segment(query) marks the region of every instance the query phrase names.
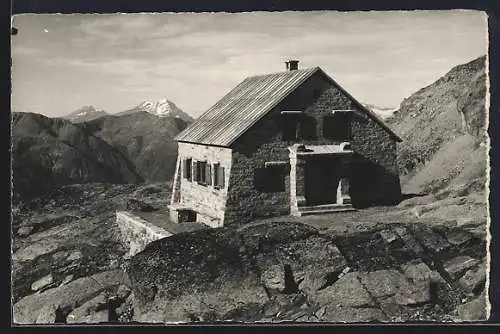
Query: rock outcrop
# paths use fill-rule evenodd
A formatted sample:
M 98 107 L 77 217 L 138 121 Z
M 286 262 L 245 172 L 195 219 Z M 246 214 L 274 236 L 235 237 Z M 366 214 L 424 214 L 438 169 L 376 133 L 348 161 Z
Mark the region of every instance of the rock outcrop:
M 308 225 L 289 222 L 261 222 L 238 228 L 211 229 L 179 234 L 152 242 L 142 251 L 131 258 L 128 270 L 135 299 L 133 320 L 143 322 L 233 321 L 301 321 L 352 322 L 456 319 L 456 307 L 476 297 L 484 287 L 481 279 L 475 278 L 477 271 L 486 269 L 482 263 L 486 251 L 484 240 L 471 236 L 464 242 L 456 243 L 458 229 L 405 225 L 378 226 L 370 231 L 345 235 L 325 234 Z M 428 240 L 441 240 L 447 247 L 439 247 Z

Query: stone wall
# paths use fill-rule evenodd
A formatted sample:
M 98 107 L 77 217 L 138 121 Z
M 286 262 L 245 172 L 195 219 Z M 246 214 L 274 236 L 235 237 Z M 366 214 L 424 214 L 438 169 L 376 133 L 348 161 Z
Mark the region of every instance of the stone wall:
M 363 206 L 375 204 L 394 204 L 401 200 L 401 190 L 397 160 L 396 142 L 390 138 L 390 134 L 386 131 L 375 121 L 368 116 L 354 115 L 351 123 L 352 131 L 351 147 L 358 154 L 351 163 L 351 173 L 350 177 L 351 189 L 351 196 L 354 204 L 358 206 Z
M 230 174 L 231 172 L 231 149 L 227 148 L 193 144 L 180 142 L 178 152 L 178 167 L 176 171 L 176 180 L 180 180 L 178 190 L 180 195 L 173 193 L 173 198 L 179 197 L 179 203 L 188 207 L 197 212 L 197 221 L 204 223 L 212 227 L 217 227 L 222 226 L 224 219 L 224 213 Z M 194 160 L 207 161 L 208 164 L 212 164 L 219 163 L 221 167 L 224 167 L 225 185 L 223 189 L 216 189 L 213 185 L 203 185 L 185 178 L 184 179 L 182 161 L 186 158 L 190 158 Z
M 316 74 L 310 78 L 231 145 L 233 152 L 233 163 L 229 183 L 229 189 L 226 207 L 225 223 L 243 223 L 259 217 L 275 216 L 290 213 L 290 173 L 290 166 L 284 167 L 284 190 L 277 192 L 262 192 L 255 188 L 255 170 L 265 168 L 265 161 L 289 161 L 288 147 L 296 143 L 303 143 L 307 145 L 337 144 L 341 142 L 323 136 L 323 118 L 334 110 L 356 109 L 357 105 L 339 89 L 333 85 L 321 74 Z M 351 131 L 354 150 L 359 150 L 362 161 L 365 154 L 366 160 L 376 163 L 371 168 L 379 181 L 370 186 L 370 193 L 374 202 L 395 197 L 400 193 L 399 180 L 397 174 L 395 143 L 380 125 L 367 116 L 361 120 L 352 119 Z M 293 141 L 282 141 L 282 110 L 303 110 L 306 117 L 305 125 L 300 139 Z M 358 190 L 358 183 L 354 182 L 354 191 Z M 348 178 L 357 178 L 356 172 Z
M 144 249 L 147 245 L 153 241 L 171 236 L 173 234 L 127 212 L 116 212 L 116 221 L 119 227 L 121 234 L 121 240 L 129 249 L 129 253 L 125 256 L 129 257 L 133 256 Z

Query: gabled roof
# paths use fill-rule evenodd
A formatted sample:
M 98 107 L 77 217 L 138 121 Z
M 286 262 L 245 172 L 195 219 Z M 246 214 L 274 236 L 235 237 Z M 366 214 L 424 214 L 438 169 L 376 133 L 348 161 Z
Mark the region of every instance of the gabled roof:
M 183 131 L 174 138 L 178 141 L 218 146 L 229 146 L 254 124 L 288 96 L 292 92 L 315 73 L 320 72 L 326 76 L 329 80 L 356 103 L 360 109 L 366 113 L 385 128 L 395 140 L 402 141 L 389 127 L 370 110 L 364 107 L 323 71 L 318 67 L 306 69 L 289 71 L 271 74 L 248 77 L 227 94 Z

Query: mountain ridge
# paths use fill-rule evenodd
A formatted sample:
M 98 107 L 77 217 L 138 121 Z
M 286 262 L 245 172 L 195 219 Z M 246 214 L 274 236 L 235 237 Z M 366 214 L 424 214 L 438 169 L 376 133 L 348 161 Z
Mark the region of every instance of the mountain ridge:
M 477 190 L 484 188 L 486 169 L 486 151 L 485 140 L 487 136 L 485 99 L 487 92 L 486 83 L 487 77 L 485 65 L 486 56 L 481 56 L 469 62 L 455 66 L 433 83 L 421 89 L 402 101 L 399 109 L 386 122 L 399 134 L 403 141 L 398 148 L 398 163 L 404 190 L 408 192 L 426 192 L 453 191 L 457 189 Z

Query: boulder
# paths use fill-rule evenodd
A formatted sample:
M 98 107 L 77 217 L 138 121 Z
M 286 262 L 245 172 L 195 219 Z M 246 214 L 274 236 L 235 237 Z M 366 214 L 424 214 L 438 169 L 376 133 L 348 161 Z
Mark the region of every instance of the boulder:
M 470 293 L 472 293 L 476 291 L 485 283 L 487 271 L 485 262 L 483 262 L 475 268 L 469 270 L 460 278 L 459 283 L 464 290 Z
M 480 261 L 469 256 L 465 255 L 461 255 L 451 259 L 447 261 L 443 264 L 444 270 L 449 274 L 451 278 L 455 280 L 460 278 L 466 271 L 474 267 L 480 263 Z
M 448 242 L 453 245 L 456 246 L 460 247 L 465 245 L 471 241 L 473 237 L 474 236 L 470 233 L 466 231 L 459 229 L 455 229 L 448 231 L 444 234 Z
M 423 254 L 424 252 L 423 248 L 422 247 L 417 241 L 415 237 L 408 231 L 408 229 L 402 227 L 398 227 L 393 230 L 395 231 L 404 243 L 403 250 L 411 252 L 417 255 Z
M 106 315 L 106 322 L 108 319 L 107 301 L 108 303 L 107 295 L 104 293 L 99 294 L 99 295 L 84 303 L 80 306 L 74 309 L 66 318 L 66 323 L 85 323 L 102 322 L 102 312 L 105 311 Z
M 436 254 L 440 254 L 447 250 L 451 247 L 451 244 L 448 242 L 438 234 L 429 228 L 419 226 L 415 227 L 413 232 L 416 238 L 423 247 Z
M 68 283 L 72 281 L 74 277 L 74 275 L 72 274 L 65 276 L 60 285 L 63 285 Z
M 279 264 L 275 265 L 272 265 L 266 268 L 261 274 L 261 281 L 264 286 L 268 289 L 272 290 L 283 291 L 285 288 L 285 273 L 284 266 Z
M 124 281 L 124 272 L 120 270 L 114 270 L 96 274 L 89 277 L 83 277 L 58 287 L 46 290 L 37 294 L 26 296 L 14 304 L 13 309 L 13 315 L 14 323 L 19 324 L 32 324 L 36 322 L 41 313 L 45 312 L 44 307 L 51 305 L 56 309 L 60 309 L 67 314 L 85 302 L 93 298 L 106 289 L 115 286 L 119 286 Z
M 82 323 L 91 324 L 104 323 L 109 322 L 109 314 L 108 310 L 103 310 L 95 312 L 94 312 L 84 316 L 78 318 L 72 319 L 71 314 L 68 316 L 67 323 L 70 324 L 84 324 Z
M 432 274 L 432 270 L 424 263 L 420 259 L 408 262 L 402 266 L 402 270 L 406 277 L 411 281 L 428 280 Z
M 456 310 L 456 316 L 455 321 L 482 321 L 487 320 L 487 314 L 486 310 L 487 306 L 487 300 L 486 295 L 483 291 L 479 296 L 472 300 L 464 304 L 459 305 Z
M 31 290 L 33 291 L 37 291 L 46 287 L 52 284 L 53 282 L 53 278 L 51 274 L 49 274 L 36 281 L 31 284 Z
M 374 301 L 366 289 L 362 285 L 357 272 L 352 272 L 346 274 L 332 285 L 318 291 L 310 298 L 318 305 L 332 304 L 350 307 L 370 307 L 374 306 Z
M 390 229 L 386 229 L 378 232 L 378 235 L 382 238 L 385 243 L 390 245 L 391 244 L 396 241 L 400 239 L 400 237 L 394 230 Z
M 73 262 L 80 261 L 83 257 L 83 253 L 82 255 L 81 251 L 76 250 L 76 251 L 71 252 L 67 258 L 67 261 Z
M 25 227 L 20 227 L 17 231 L 17 235 L 21 237 L 25 237 L 29 236 L 32 232 L 34 228 L 33 226 L 23 226 Z
M 47 304 L 40 309 L 37 315 L 36 319 L 34 323 L 37 324 L 52 324 L 56 323 L 56 315 L 57 307 L 53 304 Z
M 392 303 L 400 305 L 416 305 L 428 302 L 430 299 L 430 276 L 421 273 L 412 272 L 408 267 L 407 270 L 410 275 L 414 275 L 415 280 L 409 281 L 404 275 L 397 271 L 392 269 L 388 270 L 380 270 L 366 273 L 361 276 L 361 281 L 371 295 L 380 303 Z

